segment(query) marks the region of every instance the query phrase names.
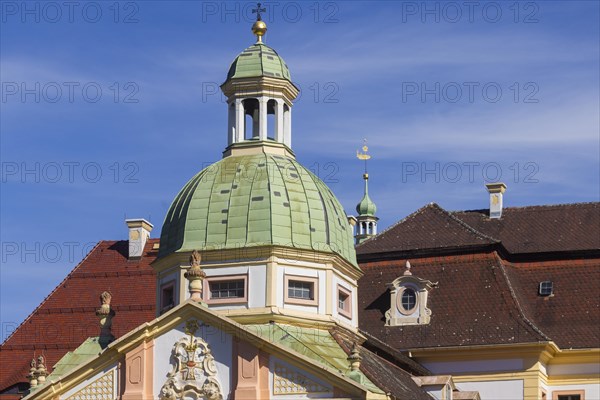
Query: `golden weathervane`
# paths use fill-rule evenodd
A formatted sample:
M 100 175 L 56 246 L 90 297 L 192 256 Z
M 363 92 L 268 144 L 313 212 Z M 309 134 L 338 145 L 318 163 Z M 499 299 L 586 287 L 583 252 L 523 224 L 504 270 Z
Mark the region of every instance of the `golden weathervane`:
M 359 160 L 364 160 L 365 164 L 365 176 L 367 173 L 367 161 L 372 157 L 368 153 L 367 139 L 365 137 L 363 140 L 362 153 L 359 149 L 358 151 L 357 149 L 356 156 Z

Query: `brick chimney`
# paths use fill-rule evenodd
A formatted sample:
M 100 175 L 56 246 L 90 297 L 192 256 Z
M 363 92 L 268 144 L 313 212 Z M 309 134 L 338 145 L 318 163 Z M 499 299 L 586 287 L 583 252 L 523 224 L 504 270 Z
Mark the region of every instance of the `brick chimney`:
M 497 183 L 490 183 L 485 185 L 490 195 L 489 219 L 497 219 L 501 218 L 502 214 L 503 206 L 503 194 L 507 188 L 504 183 L 499 182 Z
M 144 219 L 128 219 L 125 221 L 129 230 L 129 248 L 128 259 L 138 259 L 142 256 L 144 247 L 154 226 L 151 223 Z

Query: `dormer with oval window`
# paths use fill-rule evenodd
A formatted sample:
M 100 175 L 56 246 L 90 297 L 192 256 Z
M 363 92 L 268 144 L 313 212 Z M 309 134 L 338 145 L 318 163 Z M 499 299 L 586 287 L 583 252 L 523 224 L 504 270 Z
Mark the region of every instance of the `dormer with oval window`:
M 414 325 L 423 325 L 430 323 L 431 310 L 427 308 L 427 303 L 429 291 L 438 284 L 427 280 L 421 279 L 412 275 L 409 261 L 407 261 L 405 273 L 388 285 L 390 292 L 390 308 L 386 313 L 386 325 L 391 326 Z

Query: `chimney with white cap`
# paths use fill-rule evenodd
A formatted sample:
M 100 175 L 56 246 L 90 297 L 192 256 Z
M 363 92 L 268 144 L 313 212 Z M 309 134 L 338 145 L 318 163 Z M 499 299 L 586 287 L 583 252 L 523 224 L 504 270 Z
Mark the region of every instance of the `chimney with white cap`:
M 150 236 L 150 233 L 153 228 L 153 225 L 145 219 L 126 219 L 126 223 L 129 229 L 129 250 L 128 259 L 137 259 L 141 258 L 146 243 Z
M 495 183 L 490 183 L 485 185 L 490 195 L 490 199 L 489 218 L 493 219 L 497 219 L 501 218 L 502 214 L 503 206 L 503 194 L 507 188 L 505 184 L 500 182 Z

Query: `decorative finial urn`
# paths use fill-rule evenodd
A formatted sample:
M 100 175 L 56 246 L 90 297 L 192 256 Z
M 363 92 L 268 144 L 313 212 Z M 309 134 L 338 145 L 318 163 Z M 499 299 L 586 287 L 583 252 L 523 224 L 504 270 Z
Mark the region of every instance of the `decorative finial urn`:
M 109 292 L 105 291 L 99 297 L 101 305 L 96 311 L 96 315 L 99 319 L 101 329 L 100 336 L 100 341 L 101 345 L 107 344 L 114 340 L 111 330 L 112 324 L 112 319 L 116 313 L 110 307 L 112 296 Z
M 30 390 L 34 390 L 37 386 L 41 386 L 46 382 L 46 378 L 49 374 L 49 373 L 45 366 L 45 360 L 43 355 L 39 355 L 37 359 L 37 364 L 35 358 L 32 359 L 30 363 L 30 369 L 28 375 L 26 376 L 29 381 L 30 385 Z
M 204 271 L 200 268 L 201 256 L 199 250 L 194 250 L 190 257 L 190 267 L 184 275 L 189 282 L 189 289 L 192 301 L 200 302 L 202 299 L 202 281 L 206 275 Z
M 38 384 L 38 378 L 35 358 L 33 358 L 30 363 L 30 368 L 29 373 L 26 377 L 28 378 L 30 384 L 30 388 L 35 388 Z
M 405 270 L 403 274 L 405 276 L 411 276 L 412 274 L 411 269 L 411 265 L 409 261 L 407 259 L 405 266 Z
M 45 362 L 44 358 L 41 354 L 39 357 L 38 355 L 37 376 L 37 381 L 39 385 L 41 385 L 45 383 L 48 372 L 45 366 Z
M 347 359 L 349 362 L 351 371 L 359 371 L 362 358 L 362 357 L 356 344 L 357 343 L 354 343 L 350 354 Z

